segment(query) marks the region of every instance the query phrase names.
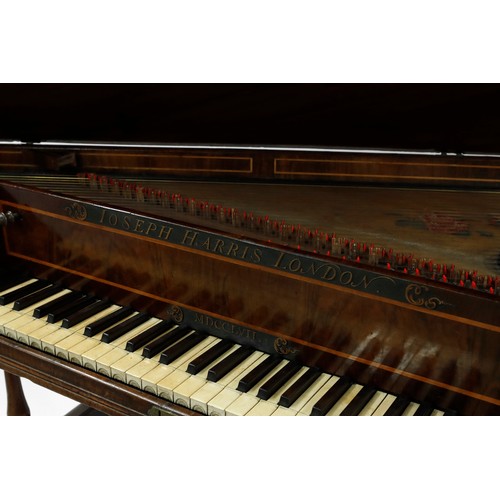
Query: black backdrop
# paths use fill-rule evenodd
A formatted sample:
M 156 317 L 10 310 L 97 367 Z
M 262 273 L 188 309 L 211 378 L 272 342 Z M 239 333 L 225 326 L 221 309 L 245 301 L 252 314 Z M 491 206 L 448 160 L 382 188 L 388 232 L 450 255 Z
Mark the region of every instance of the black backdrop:
M 136 84 L 0 84 L 0 140 L 18 140 L 32 142 L 49 140 L 184 143 L 304 145 L 342 147 L 424 149 L 453 152 L 481 152 L 500 153 L 500 85 L 494 84 Z

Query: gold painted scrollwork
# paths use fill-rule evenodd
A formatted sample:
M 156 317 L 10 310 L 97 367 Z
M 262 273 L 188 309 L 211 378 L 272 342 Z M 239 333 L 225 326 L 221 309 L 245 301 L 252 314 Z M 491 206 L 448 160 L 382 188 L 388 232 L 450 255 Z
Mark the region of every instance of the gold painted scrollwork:
M 406 287 L 405 294 L 406 299 L 410 304 L 426 308 L 432 310 L 436 309 L 445 302 L 437 297 L 427 297 L 421 296 L 430 290 L 426 285 L 411 284 Z
M 87 211 L 84 205 L 75 202 L 71 205 L 64 208 L 65 211 L 69 217 L 79 220 L 83 221 L 87 219 Z
M 284 355 L 292 354 L 298 351 L 296 350 L 298 349 L 294 348 L 291 344 L 289 344 L 287 340 L 282 338 L 277 338 L 274 342 L 274 348 L 277 353 Z
M 177 306 L 172 305 L 167 309 L 167 313 L 173 320 L 174 321 L 179 324 L 183 321 L 184 317 L 184 314 L 181 308 Z

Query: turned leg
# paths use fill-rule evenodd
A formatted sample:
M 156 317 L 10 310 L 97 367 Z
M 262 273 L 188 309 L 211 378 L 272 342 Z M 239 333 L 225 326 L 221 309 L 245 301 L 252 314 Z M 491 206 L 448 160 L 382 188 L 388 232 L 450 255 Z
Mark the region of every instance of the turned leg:
M 21 379 L 17 376 L 4 371 L 7 393 L 7 416 L 30 416 L 30 410 L 24 395 Z

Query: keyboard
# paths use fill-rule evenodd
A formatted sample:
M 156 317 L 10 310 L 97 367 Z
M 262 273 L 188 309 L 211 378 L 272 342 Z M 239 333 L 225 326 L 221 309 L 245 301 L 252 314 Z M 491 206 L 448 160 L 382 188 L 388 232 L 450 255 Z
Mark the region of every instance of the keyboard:
M 45 280 L 23 276 L 0 281 L 0 334 L 32 347 L 205 415 L 220 416 L 442 416 L 456 413 L 399 395 L 388 393 L 368 385 L 362 385 L 347 377 L 334 375 L 242 345 L 166 320 L 77 291 L 65 288 Z

